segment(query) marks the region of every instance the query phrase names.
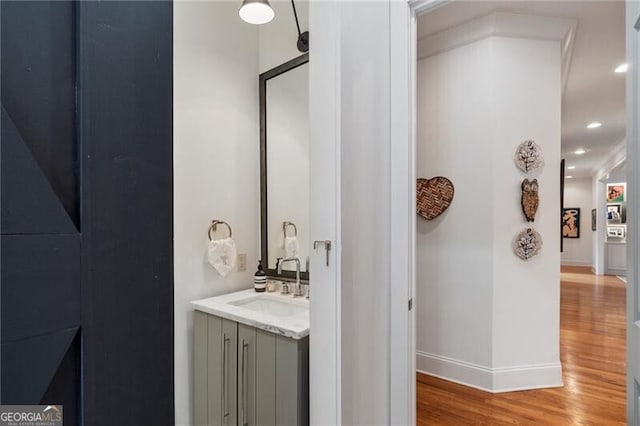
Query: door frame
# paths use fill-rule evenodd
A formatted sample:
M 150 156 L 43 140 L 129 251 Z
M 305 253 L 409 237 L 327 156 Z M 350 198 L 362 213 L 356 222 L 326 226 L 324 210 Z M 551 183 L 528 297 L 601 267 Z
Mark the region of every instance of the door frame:
M 631 66 L 626 78 L 627 110 L 627 186 L 630 196 L 628 202 L 627 275 L 628 281 L 627 314 L 627 424 L 636 425 L 640 419 L 640 269 L 638 264 L 640 233 L 640 174 L 638 169 L 640 165 L 640 99 L 640 43 L 637 31 L 633 27 L 640 18 L 640 1 L 626 0 L 627 44 L 627 61 Z M 392 57 L 405 66 L 404 70 L 392 64 L 391 80 L 391 140 L 407 141 L 411 163 L 408 167 L 392 160 L 392 169 L 396 166 L 394 177 L 398 172 L 410 170 L 415 177 L 414 155 L 416 142 L 415 127 L 416 101 L 415 96 L 417 53 L 416 47 L 417 17 L 456 0 L 407 0 L 391 4 L 390 30 L 391 34 L 390 46 Z M 391 402 L 391 423 L 415 424 L 416 419 L 415 382 L 415 316 L 412 310 L 407 320 L 395 315 L 402 307 L 400 297 L 391 300 L 391 336 L 405 335 L 411 337 L 407 339 L 406 352 L 394 347 L 394 337 L 391 341 L 390 357 L 391 365 L 391 390 L 396 389 L 404 380 L 406 392 L 410 398 L 410 407 L 402 406 L 394 393 Z M 410 258 L 410 285 L 407 291 L 409 299 L 415 294 L 414 250 L 415 242 L 415 214 L 412 213 L 412 228 Z M 392 213 L 399 213 L 400 209 L 392 206 Z M 416 198 L 414 193 L 411 208 Z M 396 188 L 392 178 L 392 189 Z M 404 375 L 402 371 L 411 373 Z M 399 148 L 404 148 L 400 142 Z
M 455 0 L 406 0 L 399 2 L 390 0 L 390 138 L 392 142 L 390 185 L 392 195 L 390 208 L 391 220 L 391 242 L 390 269 L 393 279 L 391 283 L 390 320 L 390 424 L 416 424 L 416 393 L 415 314 L 414 303 L 416 282 L 415 269 L 416 223 L 415 200 L 416 168 L 415 155 L 416 149 L 417 33 L 417 18 Z
M 310 326 L 314 331 L 310 333 L 309 356 L 309 405 L 310 425 L 341 424 L 341 319 L 340 210 L 341 206 L 340 179 L 340 127 L 341 123 L 340 98 L 340 72 L 335 63 L 340 54 L 339 4 L 335 1 L 309 2 L 309 31 L 314 34 L 309 54 L 310 178 L 310 240 L 331 241 L 331 249 L 325 266 L 325 246 L 310 252 L 310 269 L 314 271 L 309 275 L 310 293 Z
M 341 72 L 340 59 L 342 54 L 341 7 L 339 0 L 310 2 L 309 22 L 310 32 L 315 34 L 310 51 L 310 78 L 311 156 L 317 163 L 311 165 L 311 176 L 322 176 L 324 188 L 316 188 L 311 202 L 318 196 L 326 201 L 311 207 L 311 235 L 313 240 L 332 239 L 330 263 L 334 267 L 324 268 L 324 251 L 311 252 L 311 267 L 315 272 L 310 275 L 311 290 L 310 319 L 313 331 L 310 336 L 310 424 L 341 424 L 342 416 L 341 373 L 341 253 L 340 204 L 341 88 Z M 415 75 L 417 47 L 416 32 L 416 15 L 449 1 L 438 0 L 402 1 L 387 0 L 389 15 L 389 80 L 380 80 L 380 89 L 390 91 L 389 119 L 390 167 L 388 192 L 390 196 L 389 211 L 389 337 L 388 366 L 389 424 L 415 424 L 416 405 L 415 388 L 414 311 L 410 308 L 415 286 L 414 258 L 416 217 L 415 210 L 415 119 Z M 326 166 L 320 171 L 319 162 Z M 314 192 L 313 178 L 310 190 Z
M 640 20 L 640 1 L 626 0 L 626 29 L 627 61 L 630 65 L 626 78 L 627 142 L 627 188 L 630 195 L 627 205 L 628 218 L 627 223 L 627 372 L 627 425 L 636 425 L 640 420 L 639 412 L 640 382 L 640 335 L 639 272 L 638 258 L 639 252 L 640 230 L 638 225 L 640 209 L 640 177 L 638 168 L 640 164 L 640 134 L 639 130 L 640 114 L 639 98 L 640 82 Z

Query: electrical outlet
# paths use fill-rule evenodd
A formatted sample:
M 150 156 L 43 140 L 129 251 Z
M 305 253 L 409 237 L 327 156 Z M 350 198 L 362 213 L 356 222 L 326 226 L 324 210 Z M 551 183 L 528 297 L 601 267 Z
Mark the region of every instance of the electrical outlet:
M 241 272 L 247 270 L 247 254 L 238 254 L 237 259 L 237 271 Z

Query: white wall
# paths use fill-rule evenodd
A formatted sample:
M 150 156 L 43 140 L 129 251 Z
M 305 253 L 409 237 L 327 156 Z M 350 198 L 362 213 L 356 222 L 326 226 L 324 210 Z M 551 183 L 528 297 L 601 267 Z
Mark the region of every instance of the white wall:
M 595 233 L 591 228 L 591 209 L 595 208 L 594 203 L 592 180 L 591 178 L 576 178 L 565 180 L 564 203 L 564 207 L 568 208 L 575 207 L 580 208 L 580 238 L 576 239 L 568 238 L 564 238 L 564 245 L 561 260 L 563 265 L 593 266 L 593 239 Z
M 491 55 L 492 42 L 488 39 L 419 61 L 417 76 L 418 89 L 417 134 L 417 177 L 445 176 L 453 182 L 455 189 L 453 204 L 443 215 L 432 221 L 418 219 L 417 230 L 416 272 L 417 276 L 416 345 L 418 351 L 489 366 L 491 362 L 493 264 L 493 175 L 492 134 L 485 131 L 491 118 L 490 109 L 485 107 L 490 95 L 491 63 L 485 59 Z M 512 161 L 501 169 L 513 166 Z M 503 203 L 506 197 L 498 197 Z
M 455 197 L 451 206 L 442 216 L 429 223 L 419 218 L 416 254 L 416 338 L 418 370 L 491 391 L 500 391 L 561 385 L 559 357 L 559 173 L 560 153 L 561 61 L 559 41 L 491 36 L 443 50 L 418 62 L 417 165 L 418 177 L 447 176 L 455 185 Z M 534 139 L 543 149 L 546 166 L 530 175 L 539 181 L 541 203 L 533 226 L 541 235 L 545 244 L 539 255 L 527 261 L 520 260 L 512 253 L 512 242 L 516 233 L 529 226 L 523 217 L 520 206 L 520 183 L 525 176 L 514 165 L 513 157 L 517 145 L 526 139 Z
M 178 2 L 174 3 L 174 228 L 175 368 L 175 425 L 193 425 L 192 362 L 192 310 L 189 301 L 250 287 L 259 255 L 259 142 L 258 67 L 258 28 L 240 21 L 237 14 L 238 2 Z M 224 279 L 206 262 L 207 229 L 212 219 L 223 219 L 231 225 L 238 252 L 247 254 L 247 272 L 233 272 Z
M 340 209 L 341 253 L 341 322 L 342 424 L 385 424 L 389 422 L 390 393 L 389 346 L 391 281 L 390 248 L 390 199 L 389 183 L 391 150 L 390 133 L 390 86 L 380 87 L 379 82 L 390 81 L 389 2 L 367 2 L 365 20 L 361 5 L 356 2 L 343 2 L 340 6 L 340 54 L 336 61 L 340 68 L 340 181 L 341 203 Z
M 180 1 L 174 2 L 174 229 L 175 423 L 180 426 L 193 424 L 192 363 L 192 314 L 191 301 L 251 287 L 253 274 L 260 255 L 259 202 L 259 118 L 258 79 L 259 73 L 300 55 L 295 46 L 297 34 L 290 1 L 272 1 L 277 17 L 269 24 L 256 26 L 245 23 L 238 16 L 239 1 L 194 2 Z M 235 271 L 223 279 L 206 261 L 207 229 L 212 219 L 225 220 L 232 226 L 238 253 L 247 253 L 247 271 Z M 308 4 L 296 1 L 302 28 L 307 29 Z

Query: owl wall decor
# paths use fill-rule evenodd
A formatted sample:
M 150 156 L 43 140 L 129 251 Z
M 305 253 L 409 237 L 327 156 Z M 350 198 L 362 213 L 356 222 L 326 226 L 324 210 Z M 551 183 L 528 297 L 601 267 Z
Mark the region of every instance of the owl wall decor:
M 530 180 L 526 178 L 522 181 L 521 186 L 522 193 L 521 196 L 521 206 L 525 217 L 528 222 L 534 222 L 539 203 L 538 187 L 538 183 L 537 179 Z

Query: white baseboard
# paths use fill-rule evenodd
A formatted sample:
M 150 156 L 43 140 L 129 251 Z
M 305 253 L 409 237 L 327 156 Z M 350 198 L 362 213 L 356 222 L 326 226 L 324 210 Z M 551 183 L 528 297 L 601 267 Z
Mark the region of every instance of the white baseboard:
M 501 368 L 490 368 L 433 354 L 417 351 L 416 356 L 416 371 L 429 375 L 485 391 L 494 393 L 545 388 L 559 387 L 563 386 L 562 379 L 562 368 L 560 363 L 529 365 Z
M 592 262 L 588 261 L 577 260 L 573 260 L 567 259 L 569 260 L 561 260 L 561 265 L 566 266 L 576 266 L 593 267 L 593 266 Z

